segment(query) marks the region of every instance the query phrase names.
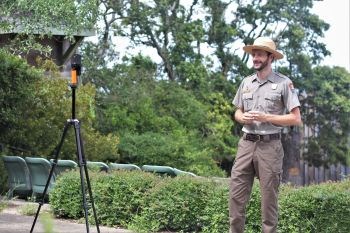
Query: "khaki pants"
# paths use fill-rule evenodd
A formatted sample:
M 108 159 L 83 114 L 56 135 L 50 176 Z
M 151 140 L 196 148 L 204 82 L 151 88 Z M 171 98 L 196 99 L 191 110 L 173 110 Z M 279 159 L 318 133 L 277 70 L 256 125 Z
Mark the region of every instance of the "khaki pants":
M 262 201 L 261 199 L 262 218 L 262 229 L 264 233 L 272 233 L 277 232 L 278 214 L 278 191 L 282 169 L 283 157 L 283 148 L 280 140 L 261 141 L 253 142 L 241 138 L 238 145 L 238 150 L 235 162 L 231 173 L 229 207 L 230 233 L 244 233 L 245 215 L 245 208 L 250 196 L 255 175 L 259 178 Z

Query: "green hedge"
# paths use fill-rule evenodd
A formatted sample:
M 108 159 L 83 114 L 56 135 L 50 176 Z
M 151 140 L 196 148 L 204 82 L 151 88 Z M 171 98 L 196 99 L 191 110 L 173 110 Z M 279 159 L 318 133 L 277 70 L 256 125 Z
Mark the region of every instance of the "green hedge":
M 114 226 L 114 225 L 125 226 L 130 222 L 132 217 L 140 211 L 140 207 L 144 198 L 144 194 L 159 181 L 159 177 L 155 176 L 150 173 L 133 172 L 125 171 L 117 171 L 109 173 L 104 173 L 90 171 L 89 174 L 94 197 L 95 206 L 98 213 L 98 219 L 103 225 Z M 60 217 L 67 218 L 79 219 L 84 217 L 82 205 L 82 198 L 80 182 L 80 174 L 76 171 L 72 171 L 61 174 L 56 181 L 55 187 L 50 193 L 50 203 L 54 210 L 54 214 Z M 91 208 L 88 210 L 91 212 Z
M 203 220 L 199 217 L 204 215 L 204 212 L 207 202 L 210 198 L 212 193 L 215 188 L 214 183 L 210 182 L 203 182 L 202 180 L 185 177 L 178 177 L 174 178 L 167 178 L 149 190 L 148 194 L 144 199 L 141 212 L 133 218 L 133 223 L 129 227 L 137 232 L 155 232 L 162 229 L 172 230 L 170 231 L 182 230 L 186 232 L 197 232 L 203 227 Z
M 350 179 L 339 183 L 327 183 L 319 185 L 313 185 L 308 187 L 297 189 L 293 189 L 289 187 L 285 187 L 280 198 L 280 223 L 279 227 L 281 232 L 301 232 L 305 233 L 318 232 L 334 232 L 341 233 L 350 232 Z
M 228 232 L 228 183 L 204 178 L 182 177 L 170 178 L 157 176 L 149 173 L 139 172 L 126 172 L 118 171 L 109 174 L 99 173 L 92 173 L 90 177 L 99 221 L 103 225 L 124 227 L 137 232 L 155 232 L 165 230 L 170 230 L 176 232 L 196 232 L 217 233 Z M 328 183 L 299 188 L 295 188 L 288 186 L 282 186 L 280 194 L 280 213 L 279 232 L 283 233 L 316 232 L 320 233 L 333 232 L 350 232 L 350 224 L 348 224 L 350 217 L 350 179 L 337 183 Z M 60 177 L 50 195 L 50 202 L 56 215 L 78 219 L 83 217 L 81 204 L 80 183 L 79 172 L 70 172 Z M 250 202 L 247 207 L 246 232 L 250 233 L 261 232 L 260 195 L 259 186 L 255 182 Z
M 92 187 L 94 190 L 95 201 L 97 210 L 104 210 L 102 211 L 98 211 L 98 219 L 104 224 L 110 226 L 116 225 L 125 226 L 130 222 L 134 215 L 140 211 L 140 207 L 142 206 L 145 193 L 159 181 L 159 178 L 149 173 L 134 172 L 122 171 L 116 172 L 109 175 L 97 176 L 93 180 Z

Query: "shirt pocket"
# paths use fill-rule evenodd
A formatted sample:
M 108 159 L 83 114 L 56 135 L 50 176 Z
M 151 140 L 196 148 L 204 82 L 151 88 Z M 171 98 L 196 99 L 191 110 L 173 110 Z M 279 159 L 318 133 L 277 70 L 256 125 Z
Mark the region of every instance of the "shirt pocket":
M 244 111 L 246 112 L 252 110 L 253 104 L 253 94 L 251 93 L 244 93 L 242 97 L 243 101 Z
M 265 99 L 266 109 L 268 113 L 277 113 L 281 111 L 281 94 L 277 93 L 268 93 L 265 95 Z

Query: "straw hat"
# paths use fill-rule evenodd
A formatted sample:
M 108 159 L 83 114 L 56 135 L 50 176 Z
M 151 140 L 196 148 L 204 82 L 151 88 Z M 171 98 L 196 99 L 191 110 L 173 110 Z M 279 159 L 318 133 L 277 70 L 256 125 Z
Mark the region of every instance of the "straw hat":
M 255 38 L 254 44 L 245 46 L 243 48 L 244 51 L 250 54 L 252 54 L 252 50 L 257 49 L 263 50 L 271 53 L 274 55 L 275 59 L 281 59 L 283 58 L 283 54 L 276 50 L 276 46 L 273 40 L 269 38 L 265 37 L 260 37 L 256 39 Z

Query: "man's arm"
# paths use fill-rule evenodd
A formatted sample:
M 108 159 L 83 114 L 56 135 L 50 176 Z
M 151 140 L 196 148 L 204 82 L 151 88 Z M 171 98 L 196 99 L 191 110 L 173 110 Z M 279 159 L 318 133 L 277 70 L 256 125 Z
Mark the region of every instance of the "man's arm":
M 253 119 L 253 120 L 263 122 L 268 122 L 274 124 L 283 126 L 300 125 L 302 124 L 300 111 L 299 107 L 294 107 L 289 114 L 281 115 L 267 114 L 262 112 L 252 111 L 250 112 Z
M 253 114 L 252 114 L 249 112 L 244 112 L 244 110 L 240 108 L 237 108 L 237 111 L 236 109 L 234 117 L 236 121 L 242 124 L 251 124 L 253 122 L 254 118 Z

